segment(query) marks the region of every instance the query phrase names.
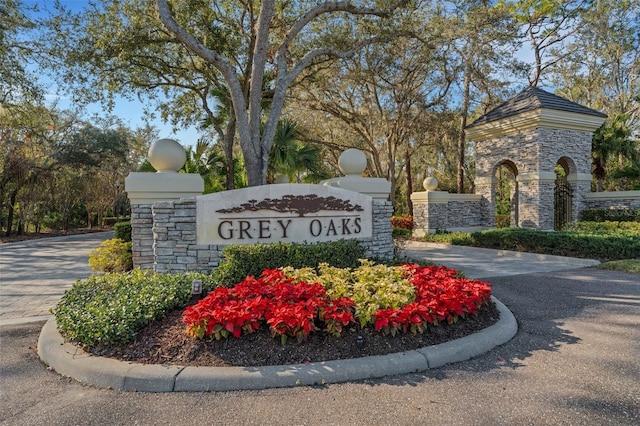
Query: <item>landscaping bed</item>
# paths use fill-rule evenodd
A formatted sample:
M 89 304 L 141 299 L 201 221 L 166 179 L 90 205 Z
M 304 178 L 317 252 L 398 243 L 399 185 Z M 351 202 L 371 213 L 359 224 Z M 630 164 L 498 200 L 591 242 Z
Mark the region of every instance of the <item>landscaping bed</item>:
M 131 362 L 193 366 L 247 366 L 282 365 L 382 355 L 417 349 L 466 336 L 494 324 L 500 317 L 490 297 L 491 288 L 488 283 L 461 277 L 455 270 L 434 266 L 407 265 L 387 266 L 363 260 L 358 268 L 337 268 L 326 265 L 313 268 L 267 270 L 257 279 L 251 276 L 231 287 L 220 286 L 212 274 L 158 274 L 137 270 L 127 273 L 107 274 L 78 281 L 63 297 L 54 311 L 58 328 L 64 337 L 94 354 Z M 207 296 L 196 302 L 190 295 L 193 280 L 201 280 Z
M 279 339 L 272 337 L 267 329 L 262 329 L 238 339 L 231 337 L 225 340 L 197 340 L 187 335 L 185 331 L 186 326 L 182 321 L 182 310 L 174 310 L 163 318 L 153 322 L 139 332 L 135 340 L 127 344 L 91 350 L 92 354 L 119 359 L 124 361 L 148 364 L 168 364 L 188 366 L 252 366 L 283 365 L 383 355 L 411 350 L 442 343 L 469 335 L 492 325 L 498 321 L 499 314 L 494 304 L 490 302 L 481 308 L 477 316 L 470 316 L 453 324 L 443 323 L 421 334 L 399 334 L 394 337 L 377 332 L 371 327 L 360 330 L 356 327 L 348 327 L 344 329 L 341 337 L 337 338 L 326 333 L 311 333 L 306 341 L 299 343 L 294 339 L 290 339 L 285 345 L 281 345 Z M 357 339 L 359 335 L 363 337 L 362 349 L 358 348 Z

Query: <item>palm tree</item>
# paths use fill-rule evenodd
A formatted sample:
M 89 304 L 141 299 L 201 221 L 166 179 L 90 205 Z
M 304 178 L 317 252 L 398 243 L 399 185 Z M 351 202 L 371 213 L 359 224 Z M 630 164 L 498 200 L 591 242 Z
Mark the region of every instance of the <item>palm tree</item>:
M 303 180 L 312 182 L 316 182 L 329 176 L 322 169 L 322 161 L 321 150 L 315 145 L 301 143 L 299 139 L 300 135 L 297 122 L 286 119 L 279 121 L 270 155 L 269 170 L 269 181 L 272 183 L 276 174 L 282 174 L 287 176 L 290 182 L 299 182 Z
M 640 161 L 640 154 L 638 150 L 637 142 L 631 138 L 631 131 L 626 122 L 629 117 L 625 114 L 618 114 L 610 121 L 606 122 L 600 128 L 596 130 L 592 139 L 592 156 L 593 174 L 596 178 L 597 182 L 597 192 L 601 192 L 603 188 L 603 181 L 607 174 L 607 163 L 612 158 L 618 158 L 620 168 L 622 168 L 624 159 L 627 159 L 636 164 Z
M 224 189 L 224 185 L 222 181 L 225 175 L 225 165 L 224 156 L 220 153 L 213 150 L 209 143 L 201 138 L 196 143 L 195 148 L 190 146 L 185 149 L 186 155 L 186 161 L 180 172 L 189 173 L 197 173 L 204 179 L 204 193 L 206 194 L 214 192 L 218 192 Z

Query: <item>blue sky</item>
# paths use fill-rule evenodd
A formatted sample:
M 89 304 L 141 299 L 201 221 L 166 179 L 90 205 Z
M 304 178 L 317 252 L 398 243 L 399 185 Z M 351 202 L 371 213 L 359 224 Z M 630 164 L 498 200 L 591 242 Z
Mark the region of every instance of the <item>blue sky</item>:
M 159 116 L 152 120 L 145 120 L 145 104 L 136 99 L 130 100 L 120 97 L 115 98 L 115 106 L 111 114 L 120 118 L 126 126 L 132 129 L 144 126 L 147 121 L 158 130 L 158 134 L 159 138 L 169 138 L 177 140 L 184 146 L 194 145 L 199 137 L 199 132 L 195 127 L 191 127 L 183 129 L 178 129 L 174 131 L 171 124 L 162 120 Z M 45 77 L 43 82 L 49 86 L 49 91 L 46 98 L 51 102 L 57 102 L 57 106 L 62 109 L 71 109 L 73 106 L 69 98 L 57 92 L 55 84 L 51 82 L 47 82 Z M 78 11 L 87 6 L 88 1 L 84 0 L 60 0 L 61 4 L 74 11 Z M 102 116 L 106 115 L 103 106 L 99 104 L 89 104 L 86 109 L 84 118 L 89 118 L 95 114 Z M 38 5 L 41 10 L 45 10 L 53 7 L 54 0 L 22 0 L 23 4 L 28 5 Z
M 111 113 L 119 118 L 129 127 L 133 129 L 144 126 L 146 121 L 144 111 L 146 105 L 136 99 L 132 100 L 128 100 L 118 96 L 115 100 L 115 107 Z M 170 123 L 164 122 L 159 116 L 151 120 L 147 118 L 150 124 L 158 130 L 159 138 L 169 138 L 177 140 L 184 146 L 194 145 L 200 136 L 198 130 L 194 127 L 174 130 Z M 48 97 L 50 101 L 57 100 L 58 106 L 62 108 L 71 108 L 72 106 L 69 99 L 57 93 L 53 84 Z M 73 11 L 79 11 L 88 5 L 88 0 L 60 0 L 60 3 Z M 533 62 L 530 48 L 526 42 L 518 51 L 513 54 L 529 63 Z M 37 4 L 42 11 L 53 7 L 54 0 L 23 0 L 24 5 L 32 5 Z M 104 115 L 104 110 L 102 106 L 98 104 L 92 104 L 87 107 L 86 114 L 87 119 L 95 114 Z M 523 80 L 522 85 L 524 86 L 527 82 Z

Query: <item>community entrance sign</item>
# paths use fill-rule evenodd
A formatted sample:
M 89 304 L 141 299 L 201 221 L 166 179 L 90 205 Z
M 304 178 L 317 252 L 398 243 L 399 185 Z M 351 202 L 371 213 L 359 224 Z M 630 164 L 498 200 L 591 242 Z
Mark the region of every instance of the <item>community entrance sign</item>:
M 243 244 L 306 241 L 332 241 L 346 238 L 353 239 L 372 238 L 372 197 L 359 193 L 330 186 L 299 184 L 276 184 L 215 193 L 197 197 L 196 210 L 197 244 Z

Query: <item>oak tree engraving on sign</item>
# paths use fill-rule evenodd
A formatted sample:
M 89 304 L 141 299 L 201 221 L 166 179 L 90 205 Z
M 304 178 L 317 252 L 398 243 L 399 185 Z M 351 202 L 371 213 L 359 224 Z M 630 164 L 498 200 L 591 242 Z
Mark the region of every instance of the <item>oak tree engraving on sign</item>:
M 285 184 L 259 187 L 264 198 L 254 197 L 258 189 L 250 188 L 226 192 L 224 198 L 211 194 L 198 198 L 197 206 L 198 244 L 247 244 L 252 243 L 329 241 L 345 238 L 370 238 L 372 233 L 372 198 L 359 193 L 321 185 Z
M 362 207 L 358 205 L 353 205 L 347 200 L 338 199 L 332 196 L 328 197 L 320 197 L 314 194 L 307 195 L 286 195 L 279 199 L 273 199 L 267 198 L 260 202 L 256 200 L 251 200 L 236 207 L 229 209 L 221 209 L 216 211 L 220 213 L 237 213 L 248 210 L 251 211 L 256 211 L 264 209 L 280 212 L 296 212 L 301 217 L 307 213 L 318 212 L 322 210 L 351 211 L 363 211 Z

